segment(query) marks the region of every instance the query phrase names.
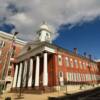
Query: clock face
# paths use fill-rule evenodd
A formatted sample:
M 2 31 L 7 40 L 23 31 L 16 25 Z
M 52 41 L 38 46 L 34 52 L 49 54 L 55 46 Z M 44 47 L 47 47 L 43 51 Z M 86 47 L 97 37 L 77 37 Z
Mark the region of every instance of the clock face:
M 50 33 L 46 33 L 46 39 L 50 39 Z
M 41 41 L 46 41 L 50 42 L 50 33 L 48 32 L 49 31 L 43 30 L 38 33 L 39 39 Z

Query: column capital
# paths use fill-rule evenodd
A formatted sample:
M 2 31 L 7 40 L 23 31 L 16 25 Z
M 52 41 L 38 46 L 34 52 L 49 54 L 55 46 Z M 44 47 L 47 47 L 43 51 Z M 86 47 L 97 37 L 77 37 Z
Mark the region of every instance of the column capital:
M 40 56 L 41 56 L 41 53 L 39 53 L 35 55 L 35 57 Z
M 57 51 L 56 53 L 55 51 L 54 55 L 58 55 Z
M 44 52 L 43 50 L 43 53 L 47 53 L 49 52 L 45 50 Z
M 34 60 L 35 58 L 35 56 L 32 56 L 32 57 L 29 58 L 32 59 Z

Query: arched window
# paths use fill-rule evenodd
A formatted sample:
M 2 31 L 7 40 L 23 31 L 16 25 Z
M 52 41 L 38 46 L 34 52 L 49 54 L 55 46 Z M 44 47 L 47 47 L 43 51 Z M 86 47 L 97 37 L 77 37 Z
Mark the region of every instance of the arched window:
M 61 65 L 62 65 L 62 56 L 60 55 L 58 55 L 58 64 Z
M 75 59 L 74 62 L 77 69 L 78 67 L 78 61 Z
M 82 68 L 82 62 L 80 60 L 79 65 L 80 63 L 80 68 Z
M 59 72 L 59 77 L 63 77 L 63 72 Z
M 86 68 L 86 65 L 84 61 L 83 63 L 83 67 Z
M 68 68 L 69 65 L 69 60 L 67 56 L 65 59 L 65 63 Z
M 70 63 L 71 67 L 74 67 L 73 60 L 74 59 L 70 58 Z

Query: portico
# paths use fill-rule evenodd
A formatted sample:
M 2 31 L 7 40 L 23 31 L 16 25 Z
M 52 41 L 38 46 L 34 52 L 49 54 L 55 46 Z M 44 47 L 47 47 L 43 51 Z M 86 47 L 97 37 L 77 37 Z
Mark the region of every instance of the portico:
M 40 85 L 41 82 L 39 81 L 41 77 L 42 84 L 41 84 L 43 87 L 47 87 L 48 85 L 48 54 L 47 52 L 43 52 L 43 54 L 39 55 L 41 54 L 39 54 L 34 57 L 30 57 L 27 61 L 25 60 L 20 62 L 16 64 L 15 71 L 14 79 L 13 84 L 13 88 L 26 87 L 30 88 L 31 87 L 39 87 Z M 43 67 L 42 64 L 40 63 L 43 63 Z M 42 59 L 42 62 L 41 61 Z M 43 68 L 40 68 L 41 67 Z M 36 71 L 33 71 L 34 70 Z M 41 72 L 42 71 L 44 72 Z
M 38 39 L 36 41 L 30 42 L 24 47 L 22 51 L 19 55 L 17 59 L 18 59 L 15 66 L 15 72 L 13 82 L 13 88 L 19 88 L 21 87 L 26 88 L 30 88 L 34 87 L 35 88 L 39 88 L 40 86 L 43 87 L 48 87 L 48 61 L 49 55 L 55 53 L 55 50 L 45 45 L 46 41 L 47 43 L 51 43 L 51 33 L 48 27 L 44 22 L 43 25 L 41 25 L 39 30 L 37 31 L 38 37 Z
M 15 66 L 15 71 L 12 88 L 15 89 L 22 89 L 26 91 L 35 90 L 41 91 L 41 90 L 45 92 L 49 90 L 52 91 L 59 91 L 60 88 L 64 89 L 66 89 L 67 88 L 63 86 L 67 86 L 69 88 L 77 86 L 77 90 L 82 85 L 94 84 L 93 81 L 96 82 L 98 78 L 96 77 L 99 77 L 95 74 L 96 72 L 95 70 L 90 70 L 90 68 L 95 68 L 97 67 L 95 62 L 85 57 L 79 55 L 74 52 L 71 52 L 65 49 L 51 43 L 51 40 L 50 35 L 52 34 L 47 26 L 45 24 L 41 26 L 39 31 L 37 32 L 38 36 L 38 39 L 34 41 L 27 43 L 26 45 L 20 53 L 17 59 Z M 90 76 L 91 73 L 90 72 L 92 71 L 92 79 Z

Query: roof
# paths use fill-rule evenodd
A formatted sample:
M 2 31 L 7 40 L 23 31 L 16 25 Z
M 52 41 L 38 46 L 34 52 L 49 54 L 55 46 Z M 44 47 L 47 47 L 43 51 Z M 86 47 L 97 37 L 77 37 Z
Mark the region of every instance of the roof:
M 31 42 L 27 43 L 27 44 L 22 50 L 22 51 L 19 56 L 19 57 L 24 55 L 28 53 L 30 51 L 27 51 L 28 47 L 31 46 L 31 48 L 30 52 L 34 50 L 34 49 L 38 49 L 39 47 L 42 48 L 43 46 L 47 46 L 51 48 L 56 49 L 59 51 L 66 52 L 71 55 L 74 56 L 87 60 L 94 62 L 96 62 L 94 60 L 90 60 L 90 59 L 84 56 L 77 54 L 73 53 L 75 52 L 70 51 L 67 49 L 61 47 L 55 44 L 53 44 L 46 42 L 41 42 L 37 41 L 39 42 L 33 42 L 29 43 Z
M 49 28 L 46 24 L 42 24 L 40 27 L 40 29 L 44 29 L 49 30 Z
M 5 39 L 10 39 L 10 41 L 13 37 L 13 35 L 2 31 L 0 31 L 0 37 L 7 38 Z M 26 45 L 27 42 L 20 39 L 16 38 L 16 43 L 23 45 Z
M 34 41 L 30 42 L 28 42 L 23 48 L 19 55 L 20 56 L 26 54 L 29 47 L 31 47 L 31 51 L 32 50 L 35 48 L 40 46 L 41 44 L 41 42 L 37 40 L 37 41 L 32 42 Z
M 94 61 L 99 62 L 100 62 L 100 59 L 97 59 Z

